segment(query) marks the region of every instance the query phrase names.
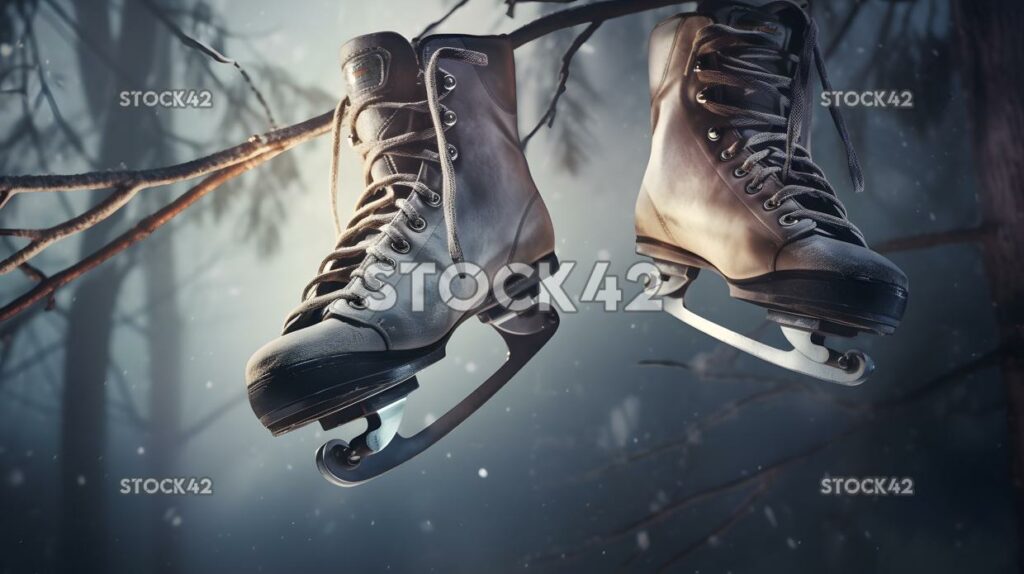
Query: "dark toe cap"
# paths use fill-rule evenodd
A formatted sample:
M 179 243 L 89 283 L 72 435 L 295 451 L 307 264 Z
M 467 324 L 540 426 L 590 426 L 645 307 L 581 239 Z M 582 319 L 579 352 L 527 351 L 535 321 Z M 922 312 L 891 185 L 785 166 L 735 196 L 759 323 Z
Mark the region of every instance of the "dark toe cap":
M 298 366 L 311 361 L 351 352 L 361 352 L 384 351 L 388 347 L 378 332 L 371 328 L 358 326 L 333 318 L 329 318 L 321 322 L 279 337 L 269 342 L 254 353 L 247 363 L 246 372 L 246 385 L 251 385 L 277 370 Z
M 891 284 L 905 291 L 908 289 L 908 279 L 899 267 L 883 256 L 868 248 L 820 235 L 812 235 L 784 246 L 776 258 L 776 271 L 814 271 L 838 274 L 846 278 Z

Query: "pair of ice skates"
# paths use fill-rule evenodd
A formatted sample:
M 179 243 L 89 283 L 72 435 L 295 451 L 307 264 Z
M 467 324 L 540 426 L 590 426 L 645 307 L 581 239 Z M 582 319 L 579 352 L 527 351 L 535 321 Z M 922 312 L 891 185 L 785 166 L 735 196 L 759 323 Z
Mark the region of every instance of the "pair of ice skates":
M 504 385 L 551 338 L 558 326 L 558 314 L 535 304 L 541 266 L 555 264 L 553 226 L 521 152 L 517 128 L 513 49 L 507 37 L 431 36 L 413 44 L 393 32 L 358 37 L 343 46 L 341 58 L 349 94 L 338 106 L 334 136 L 335 161 L 345 123 L 351 144 L 363 158 L 366 187 L 349 222 L 286 323 L 283 335 L 256 352 L 246 369 L 250 403 L 261 422 L 277 436 L 318 419 L 326 430 L 365 417 L 367 430 L 350 442 L 331 440 L 317 451 L 317 465 L 328 480 L 340 485 L 359 484 L 417 455 L 456 427 Z M 804 144 L 809 139 L 812 65 L 816 67 L 825 89 L 831 89 L 817 46 L 815 25 L 797 4 L 784 0 L 755 8 L 737 0 L 669 18 L 653 30 L 650 45 L 653 138 L 651 157 L 636 207 L 637 252 L 653 259 L 661 274 L 648 285 L 672 315 L 731 346 L 793 371 L 840 384 L 859 385 L 873 369 L 870 359 L 859 351 L 840 353 L 823 346 L 825 335 L 852 336 L 860 332 L 891 334 L 901 319 L 907 300 L 907 279 L 895 265 L 869 249 Z M 463 321 L 475 315 L 495 328 L 510 348 L 507 362 L 462 402 L 421 432 L 407 439 L 396 434 L 407 396 L 418 387 L 416 372 L 443 358 L 448 338 Z M 685 290 L 705 267 L 725 277 L 732 296 L 766 308 L 794 348 L 785 352 L 706 320 L 684 307 Z M 433 264 L 439 269 L 470 262 L 491 278 L 513 263 L 519 271 L 502 284 L 503 298 L 489 292 L 469 309 L 449 306 L 438 282 L 417 282 L 415 274 L 392 272 L 410 263 Z M 855 186 L 862 186 L 861 170 L 840 115 L 832 114 L 846 147 Z M 457 273 L 448 284 L 455 294 L 473 290 L 477 279 Z M 391 290 L 393 304 L 379 309 L 382 290 Z M 414 286 L 423 300 L 414 304 Z

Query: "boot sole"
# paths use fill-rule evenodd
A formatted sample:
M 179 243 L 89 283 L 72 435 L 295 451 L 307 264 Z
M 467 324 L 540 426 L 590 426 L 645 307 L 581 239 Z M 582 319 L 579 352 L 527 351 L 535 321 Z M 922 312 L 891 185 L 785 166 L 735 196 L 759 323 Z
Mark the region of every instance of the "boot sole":
M 722 277 L 728 283 L 730 296 L 771 310 L 825 321 L 856 331 L 887 335 L 893 333 L 900 323 L 907 304 L 907 291 L 895 284 L 858 277 L 852 277 L 825 271 L 775 271 L 751 279 L 732 280 L 703 258 L 679 248 L 649 238 L 637 238 L 637 253 L 654 259 L 700 269 L 709 269 Z

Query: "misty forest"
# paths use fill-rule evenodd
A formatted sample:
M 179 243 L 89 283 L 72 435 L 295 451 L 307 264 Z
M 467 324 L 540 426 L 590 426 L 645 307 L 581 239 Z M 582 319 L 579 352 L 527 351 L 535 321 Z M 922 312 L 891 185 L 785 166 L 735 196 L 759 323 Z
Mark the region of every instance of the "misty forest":
M 177 0 L 6 0 L 0 6 L 0 493 L 2 572 L 273 572 L 290 571 L 505 572 L 509 571 L 826 572 L 1009 572 L 1018 570 L 1019 522 L 1024 516 L 1024 253 L 1024 143 L 1024 83 L 1024 16 L 1010 0 L 816 0 L 810 8 L 821 29 L 819 41 L 836 90 L 907 90 L 915 96 L 912 109 L 856 107 L 843 110 L 865 170 L 867 191 L 855 194 L 845 178 L 846 160 L 825 109 L 815 96 L 814 153 L 872 246 L 906 270 L 913 291 L 904 324 L 894 336 L 857 338 L 879 367 L 867 384 L 850 390 L 802 378 L 745 357 L 663 314 L 606 313 L 600 304 L 580 303 L 550 342 L 499 395 L 441 443 L 387 475 L 352 490 L 331 486 L 316 473 L 311 454 L 331 434 L 314 425 L 274 439 L 247 407 L 243 376 L 246 358 L 274 335 L 335 238 L 327 196 L 332 111 L 344 91 L 337 48 L 351 36 L 390 29 L 412 39 L 434 33 L 511 34 L 516 50 L 519 128 L 534 177 L 555 221 L 558 257 L 586 269 L 604 260 L 620 278 L 634 261 L 633 209 L 651 143 L 646 39 L 656 23 L 680 10 L 672 0 L 395 0 L 384 2 Z M 505 352 L 495 334 L 478 325 L 455 334 L 447 359 L 423 373 L 404 426 L 421 427 L 464 396 Z M 697 304 L 741 331 L 763 330 L 763 312 L 737 304 L 714 278 L 693 288 Z M 906 496 L 830 496 L 820 492 L 823 478 L 848 476 L 912 478 L 915 492 Z M 209 477 L 212 495 L 134 495 L 121 492 L 123 478 Z M 120 93 L 174 88 L 208 92 L 210 107 L 124 106 Z M 340 206 L 350 209 L 361 187 L 359 158 L 342 149 Z M 583 291 L 582 272 L 569 279 L 570 294 Z

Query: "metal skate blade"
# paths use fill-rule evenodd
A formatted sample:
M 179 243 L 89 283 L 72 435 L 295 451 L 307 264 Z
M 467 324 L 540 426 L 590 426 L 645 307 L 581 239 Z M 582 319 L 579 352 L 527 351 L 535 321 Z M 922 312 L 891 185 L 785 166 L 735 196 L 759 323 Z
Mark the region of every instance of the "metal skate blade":
M 724 343 L 760 359 L 792 371 L 825 381 L 846 386 L 856 386 L 862 384 L 874 369 L 873 361 L 865 354 L 859 351 L 840 353 L 816 343 L 811 333 L 794 329 L 783 328 L 783 333 L 794 346 L 792 350 L 783 350 L 750 338 L 711 321 L 687 309 L 683 299 L 678 297 L 662 298 L 664 310 L 678 319 Z
M 392 403 L 377 411 L 375 415 L 380 418 L 378 427 L 366 433 L 365 438 L 366 444 L 369 449 L 374 452 L 378 452 L 384 449 L 396 435 L 403 417 L 405 404 L 408 398 L 403 398 L 393 403 Z

